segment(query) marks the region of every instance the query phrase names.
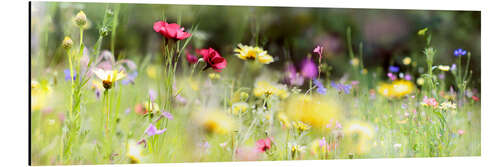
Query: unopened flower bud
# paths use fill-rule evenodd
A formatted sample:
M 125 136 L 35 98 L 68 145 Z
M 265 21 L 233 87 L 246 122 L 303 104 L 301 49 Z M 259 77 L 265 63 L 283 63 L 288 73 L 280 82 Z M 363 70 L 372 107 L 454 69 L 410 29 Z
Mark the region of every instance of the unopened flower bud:
M 81 11 L 75 16 L 74 20 L 75 24 L 80 27 L 84 27 L 87 23 L 87 19 L 86 14 L 82 11 Z
M 67 36 L 66 36 L 63 41 L 62 43 L 62 47 L 67 50 L 71 49 L 72 45 L 73 47 L 73 42 L 71 38 Z

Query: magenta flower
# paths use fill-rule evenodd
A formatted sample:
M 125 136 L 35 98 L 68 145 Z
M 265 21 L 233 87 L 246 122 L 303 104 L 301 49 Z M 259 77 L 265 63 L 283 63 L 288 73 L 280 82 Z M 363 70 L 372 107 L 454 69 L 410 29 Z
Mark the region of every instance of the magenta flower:
M 326 142 L 325 137 L 321 137 L 323 138 L 319 141 L 319 146 L 321 147 L 326 146 Z
M 256 149 L 260 152 L 264 152 L 270 149 L 271 147 L 271 138 L 264 138 L 266 139 L 261 139 L 256 142 Z
M 316 65 L 312 59 L 308 58 L 307 58 L 302 61 L 301 71 L 301 75 L 306 78 L 311 79 L 316 78 L 318 74 L 318 70 Z
M 186 51 L 185 56 L 186 54 L 186 60 L 187 60 L 189 64 L 196 64 L 198 61 L 198 57 L 194 55 L 193 56 L 190 52 Z
M 164 133 L 167 129 L 166 128 L 161 130 L 159 130 L 152 124 L 150 124 L 148 128 L 145 131 L 145 133 L 149 136 L 157 135 L 160 134 Z

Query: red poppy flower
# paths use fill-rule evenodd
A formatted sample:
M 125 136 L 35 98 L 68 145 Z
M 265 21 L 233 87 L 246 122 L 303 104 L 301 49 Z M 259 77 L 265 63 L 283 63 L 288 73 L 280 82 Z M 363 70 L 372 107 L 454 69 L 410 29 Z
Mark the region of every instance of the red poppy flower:
M 167 38 L 177 40 L 182 40 L 191 36 L 191 34 L 187 32 L 184 32 L 184 28 L 179 25 L 175 23 L 169 24 L 167 22 L 161 21 L 157 21 L 154 25 L 154 30 L 162 35 Z
M 197 50 L 197 53 L 203 56 L 203 60 L 207 63 L 207 66 L 203 69 L 205 70 L 209 68 L 210 67 L 215 70 L 215 71 L 220 72 L 220 69 L 224 69 L 226 67 L 227 63 L 225 59 L 215 50 L 211 48 L 207 49 L 201 49 Z
M 191 64 L 196 64 L 198 61 L 198 57 L 194 55 L 193 56 L 190 52 L 186 51 L 186 57 L 187 61 Z
M 271 148 L 271 138 L 264 138 L 266 139 L 261 139 L 256 142 L 256 147 L 258 151 L 263 152 L 264 152 Z

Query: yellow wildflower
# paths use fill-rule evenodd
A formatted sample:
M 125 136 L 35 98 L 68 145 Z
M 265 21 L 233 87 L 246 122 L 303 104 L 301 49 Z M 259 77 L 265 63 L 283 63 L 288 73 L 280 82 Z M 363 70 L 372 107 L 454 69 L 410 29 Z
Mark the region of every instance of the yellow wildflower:
M 157 79 L 158 77 L 158 67 L 156 66 L 148 66 L 146 70 L 147 76 L 153 79 Z
M 48 82 L 49 81 L 43 80 L 40 84 L 38 81 L 34 80 L 32 81 L 31 82 L 31 110 L 33 111 L 40 110 L 46 107 L 51 100 L 50 100 L 52 95 L 53 89 Z
M 410 57 L 405 57 L 402 61 L 404 65 L 408 65 L 411 64 L 411 60 L 412 61 Z
M 407 95 L 413 92 L 415 86 L 414 85 L 411 81 L 403 80 L 396 80 L 390 84 L 386 83 L 382 83 L 377 87 L 377 91 L 382 95 L 388 97 L 394 97 L 399 98 Z
M 216 73 L 210 73 L 209 76 L 210 79 L 215 79 L 213 80 L 217 79 L 220 79 L 220 74 Z
M 253 91 L 254 95 L 257 97 L 262 97 L 260 98 L 267 97 L 273 95 L 277 96 L 283 99 L 288 97 L 289 96 L 288 92 L 284 86 L 282 85 L 274 85 L 268 82 L 264 81 L 258 81 Z
M 193 115 L 194 120 L 195 124 L 199 126 L 209 133 L 226 134 L 232 131 L 234 127 L 234 122 L 232 118 L 224 113 L 225 112 L 211 111 L 199 111 Z
M 358 58 L 353 58 L 350 62 L 354 67 L 355 65 L 355 67 L 359 65 L 359 61 L 360 62 Z
M 255 60 L 260 63 L 264 64 L 268 64 L 273 62 L 274 60 L 272 56 L 267 53 L 268 52 L 259 47 L 255 46 L 256 47 L 246 45 L 238 44 L 238 48 L 235 48 L 233 51 L 237 53 L 235 55 L 241 59 L 246 60 Z
M 353 152 L 354 153 L 360 154 L 367 153 L 371 148 L 372 144 L 372 140 L 373 140 L 375 136 L 375 132 L 373 128 L 369 123 L 358 121 L 350 121 L 344 128 L 344 135 L 345 139 L 343 145 L 348 148 L 345 148 L 348 150 Z
M 280 122 L 285 128 L 289 128 L 291 125 L 288 118 L 285 114 L 286 113 L 280 112 L 278 114 L 278 118 Z
M 236 115 L 240 113 L 244 113 L 247 112 L 247 111 L 249 107 L 249 105 L 247 103 L 243 102 L 236 102 L 238 103 L 234 103 L 232 106 L 232 110 L 231 108 L 232 113 Z
M 423 85 L 425 81 L 423 77 L 422 79 L 421 77 L 417 79 L 416 83 L 419 85 Z
M 444 65 L 439 65 L 438 68 L 439 70 L 444 71 L 449 71 L 450 70 L 450 66 Z
M 285 105 L 285 110 L 292 120 L 297 121 L 301 121 L 310 125 L 315 128 L 320 129 L 326 129 L 326 125 L 331 122 L 335 122 L 341 120 L 341 115 L 340 110 L 336 102 L 330 98 L 326 98 L 322 96 L 299 95 L 290 98 Z

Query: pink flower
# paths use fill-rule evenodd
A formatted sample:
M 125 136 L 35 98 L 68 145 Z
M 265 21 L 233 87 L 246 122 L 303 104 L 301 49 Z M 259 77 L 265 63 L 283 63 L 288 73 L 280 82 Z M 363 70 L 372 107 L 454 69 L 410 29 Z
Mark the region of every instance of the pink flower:
M 312 51 L 315 53 L 319 55 L 319 59 L 321 62 L 324 47 L 322 46 L 318 46 Z
M 316 65 L 313 61 L 313 60 L 309 58 L 302 60 L 301 75 L 304 76 L 306 78 L 311 79 L 316 78 L 318 74 L 318 70 Z
M 215 71 L 220 72 L 220 69 L 224 69 L 226 67 L 227 63 L 225 59 L 215 50 L 211 48 L 207 48 L 209 49 L 201 49 L 197 50 L 197 53 L 203 56 L 203 60 L 207 63 L 207 66 L 203 69 L 205 70 L 210 67 L 215 70 Z
M 475 101 L 479 101 L 479 98 L 476 96 L 471 96 L 471 98 Z
M 423 100 L 423 104 L 427 106 L 431 106 L 435 108 L 436 107 L 439 105 L 435 98 L 428 98 L 426 95 Z
M 145 131 L 145 133 L 149 136 L 151 136 L 161 134 L 165 132 L 166 130 L 166 128 L 161 130 L 157 130 L 157 128 L 152 124 L 150 124 L 148 128 Z
M 154 25 L 154 30 L 162 35 L 167 38 L 177 40 L 182 40 L 187 38 L 191 36 L 191 34 L 186 32 L 184 32 L 184 28 L 179 25 L 175 23 L 169 24 L 167 22 L 161 21 L 156 21 Z
M 263 152 L 264 152 L 271 148 L 271 138 L 264 138 L 266 139 L 261 139 L 256 142 L 256 147 L 258 151 Z
M 462 135 L 466 132 L 465 131 L 460 129 L 461 130 L 459 130 L 456 132 L 460 135 Z

